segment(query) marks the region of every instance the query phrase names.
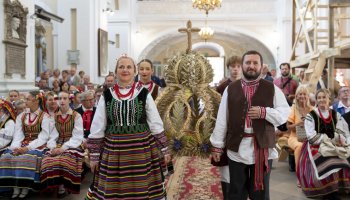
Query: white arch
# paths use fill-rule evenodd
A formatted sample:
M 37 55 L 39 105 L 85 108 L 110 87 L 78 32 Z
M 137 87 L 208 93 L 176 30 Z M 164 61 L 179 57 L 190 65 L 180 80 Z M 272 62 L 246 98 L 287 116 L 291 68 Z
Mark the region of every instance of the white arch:
M 217 52 L 218 52 L 220 57 L 224 57 L 225 56 L 225 52 L 223 47 L 220 45 L 216 43 L 210 42 L 200 42 L 196 43 L 192 45 L 192 49 L 195 50 L 201 48 L 208 48 L 213 50 Z
M 254 39 L 261 43 L 269 52 L 272 56 L 275 61 L 276 61 L 276 48 L 269 43 L 268 42 L 268 41 L 263 40 L 263 36 L 249 30 L 239 27 L 226 28 L 218 27 L 213 27 L 213 28 L 217 34 L 219 32 L 224 33 L 230 35 L 240 34 Z M 147 56 L 150 51 L 162 41 L 168 38 L 171 38 L 179 35 L 178 34 L 173 28 L 168 28 L 161 32 L 160 32 L 153 37 L 154 39 L 147 44 L 145 46 L 138 56 L 139 60 Z

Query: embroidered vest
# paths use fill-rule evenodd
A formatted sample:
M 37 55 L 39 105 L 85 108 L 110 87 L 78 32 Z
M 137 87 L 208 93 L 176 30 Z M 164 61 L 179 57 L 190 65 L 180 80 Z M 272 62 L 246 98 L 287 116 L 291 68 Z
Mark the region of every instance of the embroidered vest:
M 72 132 L 74 128 L 75 120 L 76 115 L 78 114 L 74 109 L 72 115 L 67 115 L 67 117 L 66 119 L 62 119 L 61 115 L 55 115 L 55 126 L 58 132 L 59 132 L 59 136 L 57 140 L 57 146 L 60 147 L 72 137 Z
M 29 143 L 30 142 L 38 138 L 38 136 L 42 129 L 41 126 L 43 120 L 44 114 L 45 113 L 41 110 L 40 109 L 39 114 L 35 122 L 35 123 L 28 125 L 25 123 L 25 119 L 28 114 L 28 118 L 29 117 L 29 113 L 24 113 L 21 119 L 22 121 L 22 127 L 25 137 L 23 141 L 22 140 L 22 145 L 28 145 Z
M 314 120 L 315 127 L 315 131 L 318 133 L 327 134 L 328 137 L 330 138 L 334 138 L 334 134 L 335 128 L 337 121 L 337 112 L 333 110 L 331 110 L 332 117 L 332 121 L 329 123 L 328 124 L 323 121 L 317 114 L 313 109 L 310 113 Z
M 104 95 L 106 105 L 107 115 L 107 121 L 106 134 L 127 134 L 141 132 L 149 131 L 149 127 L 147 123 L 146 116 L 146 112 L 145 108 L 148 91 L 146 88 L 142 88 L 141 90 L 135 98 L 128 100 L 120 100 L 113 97 L 110 90 L 105 90 Z
M 241 81 L 239 80 L 232 83 L 228 86 L 228 110 L 229 114 L 228 121 L 228 128 L 226 140 L 226 147 L 234 152 L 238 152 L 239 146 L 244 136 L 244 132 L 246 115 L 248 110 L 248 103 L 244 94 Z M 258 144 L 260 148 L 275 148 L 275 129 L 273 125 L 264 119 L 252 119 L 252 125 Z M 257 88 L 252 98 L 251 106 L 256 106 L 269 107 L 273 108 L 273 100 L 275 92 L 273 83 L 272 82 L 261 79 Z

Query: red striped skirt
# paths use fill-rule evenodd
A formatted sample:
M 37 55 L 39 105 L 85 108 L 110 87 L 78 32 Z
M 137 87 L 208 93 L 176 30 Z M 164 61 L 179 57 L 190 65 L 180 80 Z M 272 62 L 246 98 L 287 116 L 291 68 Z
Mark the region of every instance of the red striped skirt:
M 77 194 L 80 192 L 82 169 L 83 157 L 84 151 L 80 148 L 76 148 L 72 149 L 65 150 L 61 155 L 51 157 L 49 153 L 46 154 L 42 162 L 41 169 L 41 176 L 40 178 L 42 183 L 42 187 L 45 189 L 52 188 L 56 188 L 60 185 L 64 185 L 65 189 L 72 193 Z
M 316 173 L 316 167 L 314 163 L 310 158 L 313 156 L 309 154 L 308 143 L 307 141 L 303 143 L 298 169 L 297 167 L 297 176 L 301 185 L 302 190 L 307 197 L 318 197 L 323 196 L 330 193 L 338 191 L 340 189 L 350 189 L 350 172 L 349 168 L 344 168 L 336 172 L 332 173 L 328 176 L 320 180 L 318 180 Z M 314 152 L 319 150 L 318 149 L 310 145 L 310 152 L 316 153 Z

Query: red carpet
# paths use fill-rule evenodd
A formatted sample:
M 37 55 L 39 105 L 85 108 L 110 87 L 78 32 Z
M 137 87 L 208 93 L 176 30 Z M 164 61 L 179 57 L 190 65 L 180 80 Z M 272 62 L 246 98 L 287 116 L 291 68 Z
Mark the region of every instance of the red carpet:
M 175 172 L 170 178 L 167 184 L 167 195 L 169 200 L 221 200 L 223 199 L 222 195 L 219 172 L 216 167 L 213 167 L 210 163 L 209 159 L 204 159 L 196 157 L 182 157 L 176 159 L 175 166 Z

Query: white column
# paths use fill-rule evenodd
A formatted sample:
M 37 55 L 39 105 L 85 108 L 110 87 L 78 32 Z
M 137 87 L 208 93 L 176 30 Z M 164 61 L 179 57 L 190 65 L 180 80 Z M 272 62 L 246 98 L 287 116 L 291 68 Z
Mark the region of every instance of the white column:
M 290 57 L 292 48 L 292 11 L 293 1 L 291 0 L 279 0 L 277 3 L 279 8 L 277 12 L 278 18 L 278 26 L 277 31 L 279 32 L 280 38 L 278 51 L 277 64 L 277 69 L 279 65 L 279 64 L 283 62 L 289 62 Z

